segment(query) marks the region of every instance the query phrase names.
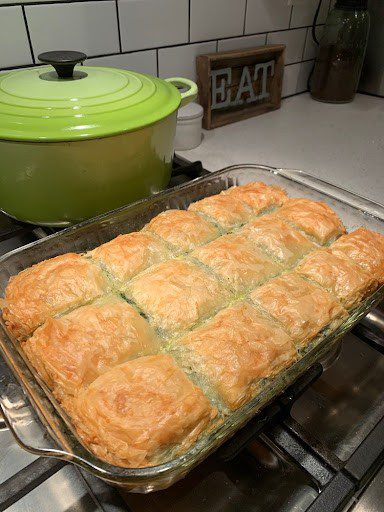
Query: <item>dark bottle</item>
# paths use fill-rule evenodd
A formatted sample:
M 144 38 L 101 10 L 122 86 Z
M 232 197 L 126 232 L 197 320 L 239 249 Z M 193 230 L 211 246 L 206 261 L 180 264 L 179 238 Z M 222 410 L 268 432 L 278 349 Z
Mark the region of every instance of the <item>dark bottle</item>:
M 367 7 L 368 0 L 337 0 L 335 7 L 328 16 L 321 40 L 311 83 L 311 94 L 314 99 L 325 102 L 344 103 L 352 101 L 356 93 L 362 69 L 369 33 L 370 19 Z

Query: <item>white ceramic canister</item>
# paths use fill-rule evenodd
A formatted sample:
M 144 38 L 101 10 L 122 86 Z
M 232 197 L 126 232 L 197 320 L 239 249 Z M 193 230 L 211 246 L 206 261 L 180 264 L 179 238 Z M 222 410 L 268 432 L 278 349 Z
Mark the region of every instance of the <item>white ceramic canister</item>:
M 190 103 L 190 104 L 179 109 L 177 116 L 177 123 L 175 141 L 175 150 L 187 150 L 195 148 L 200 145 L 202 138 L 202 129 L 203 107 L 196 103 Z

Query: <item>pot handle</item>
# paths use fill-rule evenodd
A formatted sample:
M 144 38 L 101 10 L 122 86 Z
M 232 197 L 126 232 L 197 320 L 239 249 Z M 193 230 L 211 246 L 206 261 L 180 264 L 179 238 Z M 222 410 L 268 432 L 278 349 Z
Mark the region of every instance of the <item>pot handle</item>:
M 184 92 L 180 92 L 181 98 L 180 108 L 185 106 L 195 100 L 197 96 L 198 92 L 198 88 L 196 83 L 191 80 L 184 78 L 178 77 L 166 78 L 165 81 L 172 83 L 178 89 L 187 87 L 187 90 Z

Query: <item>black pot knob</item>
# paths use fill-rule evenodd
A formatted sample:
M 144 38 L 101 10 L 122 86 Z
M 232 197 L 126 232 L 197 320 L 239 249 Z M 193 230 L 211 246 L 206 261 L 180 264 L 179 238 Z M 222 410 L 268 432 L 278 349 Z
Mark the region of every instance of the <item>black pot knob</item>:
M 54 67 L 59 78 L 63 78 L 64 79 L 73 77 L 74 67 L 78 64 L 84 61 L 87 57 L 87 55 L 81 52 L 73 51 L 59 50 L 61 51 L 53 51 L 41 53 L 38 58 L 41 62 L 52 65 Z

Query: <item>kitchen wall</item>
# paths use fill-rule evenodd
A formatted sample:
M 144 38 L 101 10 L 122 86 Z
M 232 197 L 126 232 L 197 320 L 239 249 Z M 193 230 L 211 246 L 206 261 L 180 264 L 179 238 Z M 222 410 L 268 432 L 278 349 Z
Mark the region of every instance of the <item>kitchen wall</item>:
M 40 52 L 56 49 L 80 50 L 88 55 L 87 65 L 101 65 L 121 67 L 164 77 L 175 76 L 195 78 L 195 56 L 202 53 L 251 47 L 268 43 L 282 43 L 287 45 L 283 96 L 289 96 L 306 90 L 308 76 L 312 67 L 315 50 L 310 30 L 318 0 L 94 0 L 21 1 L 0 1 L 0 71 L 38 64 L 37 56 Z M 330 0 L 323 0 L 318 23 L 320 32 L 329 8 Z

